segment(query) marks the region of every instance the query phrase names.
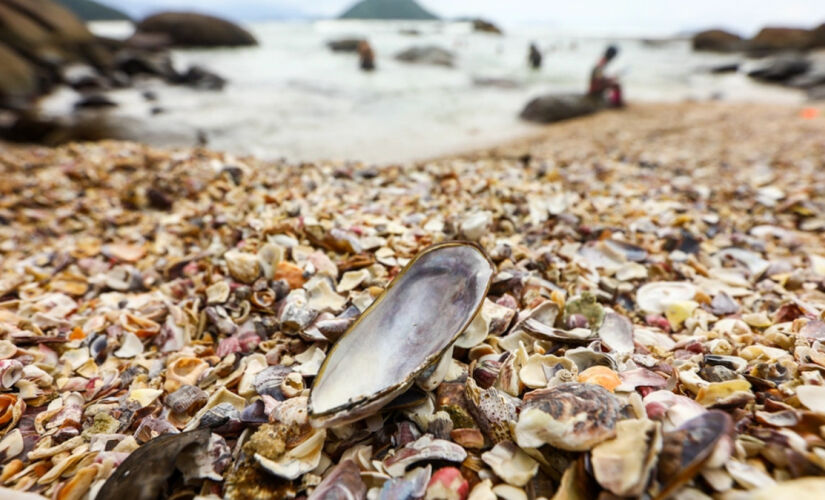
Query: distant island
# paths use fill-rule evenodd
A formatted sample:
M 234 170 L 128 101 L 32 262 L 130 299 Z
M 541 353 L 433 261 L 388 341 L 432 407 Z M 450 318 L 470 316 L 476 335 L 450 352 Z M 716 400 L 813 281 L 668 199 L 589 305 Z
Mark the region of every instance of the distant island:
M 131 17 L 119 10 L 92 0 L 56 0 L 56 3 L 60 4 L 72 12 L 81 19 L 85 21 L 114 20 L 122 20 L 131 21 Z
M 395 20 L 436 20 L 440 18 L 423 8 L 414 0 L 361 0 L 339 16 L 340 19 L 372 19 Z

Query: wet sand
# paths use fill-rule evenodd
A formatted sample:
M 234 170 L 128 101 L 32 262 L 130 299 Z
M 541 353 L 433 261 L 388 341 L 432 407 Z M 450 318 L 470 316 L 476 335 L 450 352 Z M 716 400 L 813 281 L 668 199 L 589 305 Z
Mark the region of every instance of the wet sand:
M 487 499 L 492 493 L 564 498 L 680 491 L 688 498 L 751 498 L 760 489 L 776 498 L 823 488 L 822 477 L 805 484 L 800 478 L 825 475 L 825 191 L 825 108 L 717 103 L 639 105 L 546 127 L 530 138 L 486 149 L 407 165 L 266 162 L 200 150 L 166 151 L 124 142 L 77 144 L 54 149 L 8 147 L 0 150 L 0 441 L 3 487 L 77 498 L 100 489 L 115 467 L 156 435 L 210 427 L 210 442 L 179 460 L 190 481 L 174 476 L 173 490 L 235 498 L 294 495 L 327 486 L 337 476 L 351 493 L 428 484 L 434 495 L 444 483 Z M 483 311 L 486 319 L 464 336 L 430 402 L 332 430 L 315 429 L 307 422 L 308 389 L 330 345 L 420 249 L 450 238 L 477 240 L 497 267 Z M 405 479 L 388 480 L 397 473 L 396 451 L 428 445 L 426 432 L 442 447 L 430 456 L 453 462 L 461 477 L 413 459 Z M 590 424 L 555 437 L 531 427 L 538 414 L 561 428 L 582 417 Z M 614 410 L 602 412 L 567 394 L 592 395 Z M 564 411 L 543 414 L 542 397 L 564 400 Z M 586 452 L 591 452 L 593 482 L 582 482 Z M 620 454 L 618 470 L 610 455 L 625 445 L 646 453 Z M 522 322 L 528 318 L 547 323 L 549 337 Z M 472 397 L 495 397 L 500 407 L 477 406 Z M 370 363 L 363 376 L 379 376 L 381 363 Z M 370 353 L 364 357 L 386 359 L 410 353 Z M 681 449 L 694 436 L 702 449 Z

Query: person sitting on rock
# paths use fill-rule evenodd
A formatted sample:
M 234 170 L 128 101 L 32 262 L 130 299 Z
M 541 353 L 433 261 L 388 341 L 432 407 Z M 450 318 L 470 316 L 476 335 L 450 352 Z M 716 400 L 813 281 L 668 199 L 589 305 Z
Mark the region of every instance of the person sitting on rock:
M 528 59 L 530 66 L 534 69 L 539 69 L 542 64 L 542 55 L 535 43 L 531 43 L 529 48 L 529 52 Z
M 375 69 L 374 58 L 374 54 L 372 49 L 369 43 L 365 40 L 361 40 L 358 44 L 357 51 L 359 56 L 360 62 L 360 68 L 365 71 L 371 71 Z
M 605 70 L 607 66 L 615 57 L 618 53 L 618 48 L 612 44 L 606 50 L 603 56 L 595 66 L 591 72 L 588 96 L 596 98 L 604 101 L 611 107 L 620 107 L 624 105 L 621 86 L 615 77 L 610 77 L 605 75 Z

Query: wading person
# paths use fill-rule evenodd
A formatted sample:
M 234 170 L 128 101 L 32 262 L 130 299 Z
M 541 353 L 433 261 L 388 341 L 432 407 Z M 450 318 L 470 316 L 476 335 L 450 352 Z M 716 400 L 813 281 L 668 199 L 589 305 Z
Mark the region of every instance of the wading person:
M 618 50 L 616 46 L 611 45 L 606 50 L 603 56 L 594 67 L 591 72 L 588 94 L 591 97 L 600 99 L 604 101 L 611 107 L 619 107 L 623 106 L 622 90 L 617 78 L 607 76 L 605 73 L 606 66 L 618 55 Z

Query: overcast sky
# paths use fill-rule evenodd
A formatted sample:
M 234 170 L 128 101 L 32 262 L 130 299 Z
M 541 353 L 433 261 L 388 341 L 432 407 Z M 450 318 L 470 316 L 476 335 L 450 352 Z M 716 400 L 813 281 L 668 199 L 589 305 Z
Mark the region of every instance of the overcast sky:
M 506 25 L 544 22 L 564 29 L 621 33 L 662 34 L 713 26 L 727 27 L 748 35 L 764 25 L 789 25 L 809 27 L 825 22 L 825 0 L 578 0 L 570 1 L 548 0 L 418 0 L 422 4 L 441 17 L 478 16 L 492 19 Z M 335 16 L 352 4 L 352 0 L 98 0 L 121 8 L 138 17 L 155 10 L 170 8 L 200 10 L 238 19 L 270 18 L 285 15 L 292 17 L 303 16 L 324 17 Z

